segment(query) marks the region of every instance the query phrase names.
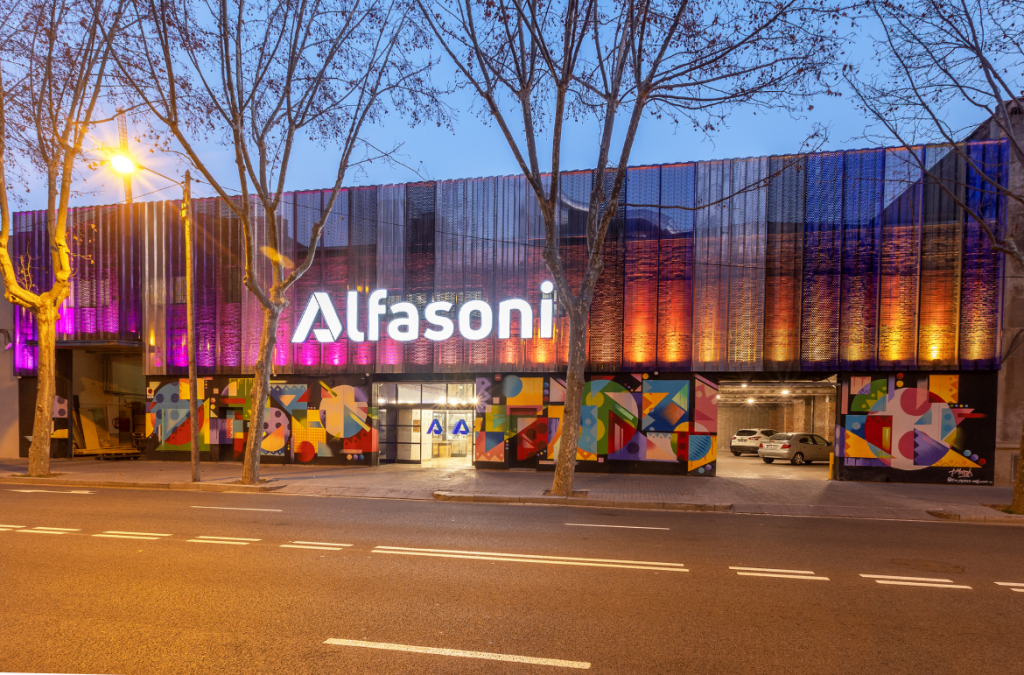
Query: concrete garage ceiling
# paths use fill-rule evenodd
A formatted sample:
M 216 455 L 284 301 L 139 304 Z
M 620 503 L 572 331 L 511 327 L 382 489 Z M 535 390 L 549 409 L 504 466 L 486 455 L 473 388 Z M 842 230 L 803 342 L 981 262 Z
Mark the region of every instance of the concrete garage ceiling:
M 721 382 L 719 392 L 719 405 L 751 405 L 784 403 L 798 398 L 817 397 L 833 397 L 837 394 L 835 384 L 824 382 L 787 382 Z

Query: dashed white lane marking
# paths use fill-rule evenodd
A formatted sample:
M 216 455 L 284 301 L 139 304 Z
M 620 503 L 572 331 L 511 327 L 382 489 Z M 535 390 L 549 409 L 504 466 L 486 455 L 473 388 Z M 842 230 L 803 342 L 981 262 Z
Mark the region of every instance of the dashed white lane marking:
M 96 534 L 92 535 L 93 537 L 106 538 L 126 539 L 137 540 L 159 540 L 159 537 L 154 537 L 130 535 L 111 534 L 107 534 Z
M 729 569 L 733 570 L 751 572 L 756 572 L 777 573 L 799 575 L 814 575 L 813 571 L 792 570 L 769 568 L 758 568 L 748 567 L 730 566 Z
M 632 526 L 621 525 L 599 524 L 568 523 L 564 524 L 567 526 L 594 527 L 626 529 L 655 530 L 663 530 L 667 531 L 671 528 L 663 527 L 654 527 Z
M 371 552 L 404 555 L 514 562 L 525 562 L 543 564 L 600 567 L 683 572 L 689 572 L 683 564 L 673 563 L 608 559 L 598 559 L 520 554 L 430 549 L 383 546 L 378 546 Z
M 65 494 L 95 494 L 95 491 L 81 490 L 60 491 L 54 490 L 28 489 L 6 489 L 9 491 L 24 493 L 42 493 Z
M 66 534 L 72 532 L 77 532 L 81 529 L 69 528 L 36 527 L 32 529 L 19 529 L 15 532 L 26 533 L 34 533 L 57 534 Z
M 1010 590 L 1012 590 L 1016 592 L 1024 592 L 1024 588 L 1014 588 Z
M 1024 587 L 1024 583 L 1012 582 L 994 582 L 995 584 L 1000 586 L 1015 587 Z
M 144 536 L 153 537 L 169 537 L 173 535 L 169 534 L 165 534 L 144 532 L 124 531 L 105 531 L 105 534 L 132 535 Z
M 16 529 L 23 528 L 26 526 L 14 525 L 0 525 L 0 528 L 9 529 Z
M 248 508 L 232 507 L 223 507 L 201 506 L 191 506 L 190 508 L 200 509 L 223 510 L 255 511 L 266 512 L 282 512 L 281 509 Z
M 875 580 L 876 583 L 884 585 L 894 585 L 918 587 L 944 588 L 965 589 L 971 590 L 971 586 L 953 584 L 951 580 L 945 579 L 912 577 L 885 575 L 860 574 L 861 577 Z
M 293 541 L 289 543 L 280 545 L 281 548 L 287 548 L 338 551 L 345 547 L 350 547 L 354 545 L 350 544 L 333 543 L 319 542 L 297 541 Z
M 252 542 L 258 542 L 262 539 L 254 538 L 226 537 L 214 536 L 198 536 L 197 538 L 185 540 L 190 543 L 206 543 L 232 545 L 247 545 Z
M 439 655 L 453 657 L 471 658 L 536 665 L 542 665 L 576 669 L 590 669 L 591 663 L 585 662 L 542 658 L 517 655 L 451 649 L 398 644 L 339 639 L 327 639 L 324 644 L 417 653 Z

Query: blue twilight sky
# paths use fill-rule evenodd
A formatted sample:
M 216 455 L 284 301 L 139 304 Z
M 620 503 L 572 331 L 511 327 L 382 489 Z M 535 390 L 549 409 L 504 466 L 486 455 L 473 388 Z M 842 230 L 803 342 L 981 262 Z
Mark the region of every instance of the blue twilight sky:
M 766 113 L 748 108 L 735 109 L 725 124 L 710 137 L 687 126 L 674 127 L 670 121 L 647 118 L 641 123 L 629 164 L 640 165 L 791 153 L 799 151 L 816 124 L 830 129 L 823 151 L 875 146 L 864 138 L 867 121 L 847 91 L 841 98 L 821 96 L 806 103 L 814 108 L 794 117 L 787 113 Z M 448 99 L 456 117 L 451 129 L 429 123 L 413 128 L 399 121 L 386 127 L 367 127 L 365 137 L 379 149 L 400 145 L 399 164 L 379 162 L 350 171 L 345 184 L 351 186 L 514 174 L 519 170 L 499 129 L 482 121 L 469 93 L 461 92 Z M 287 183 L 287 190 L 325 188 L 332 185 L 338 153 L 305 141 L 296 148 Z M 569 125 L 563 137 L 563 169 L 583 169 L 595 166 L 598 128 L 595 122 Z M 84 173 L 83 194 L 72 202 L 77 206 L 114 203 L 124 200 L 122 178 L 106 167 Z M 136 201 L 178 198 L 180 189 L 166 181 L 140 172 L 133 177 L 133 191 Z M 173 156 L 153 156 L 137 145 L 132 150 L 142 163 L 170 176 L 181 176 L 187 167 Z M 237 175 L 231 152 L 221 146 L 207 143 L 208 163 L 223 178 Z M 865 71 L 873 67 L 874 48 L 864 33 L 847 50 L 847 60 Z M 41 208 L 45 185 L 38 179 L 17 209 Z M 116 122 L 93 130 L 97 142 L 117 146 Z M 974 111 L 949 111 L 965 124 L 975 121 Z M 195 185 L 194 196 L 212 196 L 208 185 Z M 448 80 L 452 73 L 442 71 L 435 76 Z M 541 149 L 542 162 L 551 155 Z M 220 179 L 236 187 L 228 178 Z

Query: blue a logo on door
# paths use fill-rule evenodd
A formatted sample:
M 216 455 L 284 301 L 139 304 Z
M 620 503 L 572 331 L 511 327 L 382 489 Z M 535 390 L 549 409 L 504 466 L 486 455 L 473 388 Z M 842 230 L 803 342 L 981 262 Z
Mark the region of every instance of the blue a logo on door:
M 439 434 L 443 434 L 443 430 L 438 419 L 433 419 L 428 429 L 427 434 L 430 435 Z
M 468 426 L 465 421 L 460 419 L 455 426 L 452 432 L 455 435 L 469 435 L 469 430 Z

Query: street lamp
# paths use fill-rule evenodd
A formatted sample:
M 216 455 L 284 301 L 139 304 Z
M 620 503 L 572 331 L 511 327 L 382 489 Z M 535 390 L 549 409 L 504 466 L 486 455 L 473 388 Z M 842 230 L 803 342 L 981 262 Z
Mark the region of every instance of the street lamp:
M 193 482 L 198 482 L 200 478 L 198 431 L 199 422 L 197 398 L 197 382 L 195 344 L 195 325 L 193 279 L 194 275 L 193 226 L 191 196 L 191 179 L 189 170 L 185 172 L 183 183 L 135 162 L 129 156 L 117 155 L 110 159 L 111 167 L 120 174 L 128 174 L 138 169 L 144 170 L 180 186 L 183 191 L 183 200 L 181 210 L 181 219 L 184 231 L 186 258 L 186 299 L 187 321 L 187 346 L 189 365 L 190 447 Z

